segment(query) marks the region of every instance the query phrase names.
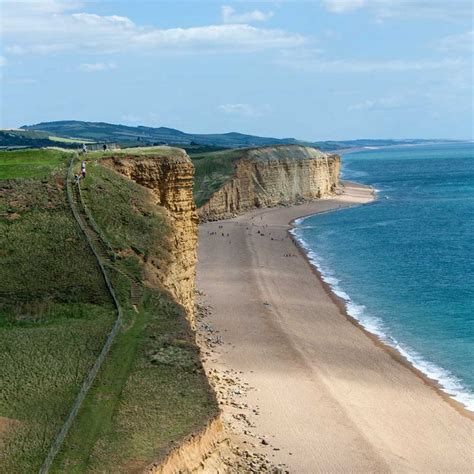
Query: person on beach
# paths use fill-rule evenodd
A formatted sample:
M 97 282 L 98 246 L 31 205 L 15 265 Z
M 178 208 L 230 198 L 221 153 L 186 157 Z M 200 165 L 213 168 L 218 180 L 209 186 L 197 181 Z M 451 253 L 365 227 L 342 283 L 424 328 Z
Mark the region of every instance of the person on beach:
M 83 153 L 87 153 L 87 147 L 85 143 L 83 143 L 82 147 L 82 151 Z

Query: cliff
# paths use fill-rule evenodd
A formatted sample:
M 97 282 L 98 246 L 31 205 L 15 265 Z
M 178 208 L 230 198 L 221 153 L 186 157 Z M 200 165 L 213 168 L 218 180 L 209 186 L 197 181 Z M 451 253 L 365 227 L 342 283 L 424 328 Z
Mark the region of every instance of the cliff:
M 339 183 L 340 159 L 339 155 L 329 155 L 313 148 L 296 145 L 284 145 L 243 150 L 240 158 L 234 162 L 234 173 L 230 180 L 226 183 L 210 197 L 209 201 L 197 210 L 201 221 L 227 218 L 253 208 L 269 207 L 279 204 L 292 204 L 302 201 L 329 196 L 333 193 Z
M 231 448 L 230 441 L 227 434 L 220 416 L 209 422 L 205 428 L 189 436 L 173 449 L 164 460 L 159 463 L 154 463 L 147 468 L 144 472 L 148 474 L 204 473 L 208 472 L 219 473 L 230 472 L 229 465 L 235 456 Z
M 189 321 L 194 327 L 194 306 L 195 274 L 197 239 L 197 216 L 192 194 L 193 187 L 194 167 L 184 150 L 166 147 L 159 147 L 141 154 L 137 151 L 125 150 L 108 153 L 103 160 L 104 164 L 111 167 L 121 174 L 141 185 L 150 189 L 156 205 L 164 207 L 168 215 L 172 227 L 169 260 L 166 264 L 162 262 L 152 258 L 145 262 L 146 278 L 153 284 L 160 283 L 172 293 L 178 303 L 184 306 L 187 312 Z

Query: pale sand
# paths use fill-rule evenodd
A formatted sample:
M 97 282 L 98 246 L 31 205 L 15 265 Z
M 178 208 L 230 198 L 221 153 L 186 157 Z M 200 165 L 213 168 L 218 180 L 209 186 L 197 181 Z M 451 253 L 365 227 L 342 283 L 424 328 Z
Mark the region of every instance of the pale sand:
M 258 210 L 231 220 L 200 225 L 197 283 L 213 310 L 208 320 L 222 336 L 223 346 L 205 363 L 208 369 L 238 373 L 242 383 L 255 388 L 247 393 L 245 400 L 251 406 L 259 406 L 259 414 L 249 417 L 255 426 L 251 431 L 269 441 L 271 445 L 256 448 L 267 452 L 274 462 L 286 464 L 292 473 L 358 473 L 381 472 L 463 473 L 474 472 L 473 439 L 473 422 L 450 404 L 429 384 L 400 362 L 362 330 L 348 320 L 304 257 L 299 252 L 288 234 L 289 222 L 301 216 L 370 201 L 372 197 L 369 189 L 350 185 L 343 196 L 292 207 Z M 234 408 L 226 406 L 223 415 L 240 412 Z

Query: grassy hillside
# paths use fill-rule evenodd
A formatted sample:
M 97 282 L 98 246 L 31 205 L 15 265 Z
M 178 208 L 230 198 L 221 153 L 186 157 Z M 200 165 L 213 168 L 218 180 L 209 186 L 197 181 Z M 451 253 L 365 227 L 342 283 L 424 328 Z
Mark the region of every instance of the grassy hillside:
M 203 425 L 216 410 L 215 400 L 201 366 L 197 349 L 183 310 L 163 289 L 146 288 L 138 312 L 133 311 L 129 304 L 130 282 L 124 275 L 129 275 L 141 279 L 143 275 L 143 259 L 152 258 L 165 262 L 170 251 L 168 237 L 170 230 L 163 210 L 154 206 L 150 191 L 97 164 L 89 166 L 89 176 L 83 187 L 84 198 L 95 219 L 120 257 L 112 274 L 121 302 L 125 309 L 126 329 L 120 333 L 104 366 L 51 472 L 82 472 L 92 470 L 99 472 L 129 472 L 130 466 L 138 470 L 166 451 L 170 444 Z
M 34 151 L 30 150 L 19 150 L 12 152 L 0 151 L 0 180 L 31 178 L 41 178 L 49 176 L 52 172 L 63 170 L 63 174 L 66 155 L 64 151 L 38 149 Z
M 25 168 L 9 167 L 0 186 L 0 353 L 0 471 L 10 473 L 37 472 L 56 433 L 64 421 L 85 375 L 94 362 L 115 319 L 115 312 L 93 255 L 82 237 L 67 205 L 64 180 L 69 154 L 54 151 L 0 152 L 0 167 L 13 159 L 25 164 Z M 98 165 L 90 164 L 84 186 L 84 196 L 94 215 L 119 256 L 115 268 L 108 268 L 124 311 L 124 323 L 53 467 L 51 472 L 126 472 L 143 467 L 167 451 L 170 445 L 203 425 L 216 410 L 215 401 L 202 371 L 196 346 L 182 308 L 161 288 L 146 288 L 137 312 L 130 305 L 130 277 L 142 278 L 142 260 L 149 256 L 157 256 L 165 263 L 169 250 L 168 239 L 169 227 L 164 213 L 151 204 L 147 190 Z M 28 162 L 36 171 L 26 173 Z M 36 178 L 24 178 L 25 173 Z
M 199 207 L 209 200 L 210 196 L 220 188 L 224 184 L 231 179 L 234 171 L 234 162 L 242 157 L 242 150 L 238 149 L 236 150 L 229 150 L 191 155 L 191 158 L 195 167 L 194 198 L 197 206 Z
M 96 357 L 113 320 L 113 310 L 95 261 L 80 234 L 66 203 L 64 188 L 64 177 L 69 155 L 46 151 L 32 151 L 30 157 L 35 173 L 26 173 L 23 165 L 18 168 L 18 176 L 39 173 L 39 179 L 15 179 L 15 168 L 10 166 L 7 175 L 10 181 L 0 181 L 0 251 L 2 262 L 0 269 L 0 413 L 0 462 L 3 472 L 14 473 L 35 472 L 43 460 L 52 438 L 63 422 L 86 372 Z M 0 166 L 17 154 L 24 164 L 28 159 L 24 152 L 2 152 L 0 156 Z M 44 159 L 46 163 L 38 168 L 38 162 Z
M 181 146 L 207 146 L 228 148 L 269 145 L 287 143 L 304 143 L 292 138 L 281 139 L 270 137 L 261 137 L 233 132 L 220 134 L 198 134 L 186 133 L 172 128 L 162 127 L 157 128 L 141 126 L 136 127 L 98 122 L 66 121 L 56 121 L 21 127 L 27 130 L 34 130 L 56 135 L 77 137 L 102 141 L 112 141 L 120 143 L 133 142 L 140 144 L 151 145 L 167 144 Z
M 90 139 L 98 141 L 107 141 L 119 143 L 125 146 L 145 145 L 145 146 L 165 144 L 178 146 L 186 148 L 188 152 L 193 153 L 216 151 L 216 148 L 232 148 L 253 147 L 286 144 L 297 144 L 315 147 L 325 151 L 333 151 L 345 148 L 372 146 L 384 146 L 402 144 L 413 144 L 437 141 L 435 140 L 411 139 L 365 139 L 321 141 L 308 141 L 289 138 L 262 137 L 234 132 L 213 134 L 200 134 L 186 133 L 172 128 L 162 127 L 129 126 L 99 122 L 89 122 L 69 120 L 65 121 L 47 122 L 21 127 L 26 130 L 66 137 L 74 137 L 80 139 Z M 208 148 L 198 150 L 203 147 Z

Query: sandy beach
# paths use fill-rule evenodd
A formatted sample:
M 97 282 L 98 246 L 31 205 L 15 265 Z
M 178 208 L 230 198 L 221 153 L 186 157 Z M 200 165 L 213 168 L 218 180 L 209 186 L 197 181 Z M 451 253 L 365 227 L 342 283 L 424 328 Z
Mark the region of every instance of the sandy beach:
M 201 224 L 199 234 L 197 285 L 205 318 L 201 322 L 200 338 L 213 342 L 204 348 L 206 370 L 215 381 L 221 397 L 224 418 L 252 450 L 267 454 L 274 464 L 284 465 L 292 473 L 365 473 L 374 472 L 465 473 L 474 472 L 473 422 L 436 389 L 346 317 L 344 309 L 330 293 L 288 233 L 291 221 L 302 216 L 368 202 L 373 199 L 372 191 L 362 186 L 347 184 L 343 195 L 296 206 L 257 210 L 230 220 Z

